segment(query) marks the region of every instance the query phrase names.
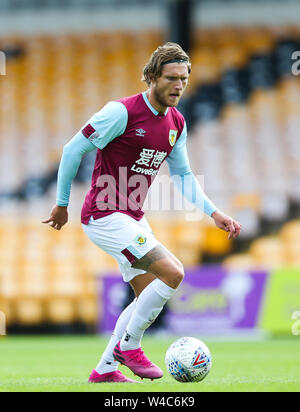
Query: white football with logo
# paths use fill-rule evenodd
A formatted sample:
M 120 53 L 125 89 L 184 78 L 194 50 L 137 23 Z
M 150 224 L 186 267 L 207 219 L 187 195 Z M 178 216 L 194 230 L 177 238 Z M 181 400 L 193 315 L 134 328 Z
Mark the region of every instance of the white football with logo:
M 166 366 L 169 373 L 174 379 L 180 382 L 200 382 L 206 377 L 210 370 L 212 365 L 212 361 L 210 351 L 204 342 L 192 337 L 183 337 L 174 342 L 168 349 L 166 353 L 165 360 Z

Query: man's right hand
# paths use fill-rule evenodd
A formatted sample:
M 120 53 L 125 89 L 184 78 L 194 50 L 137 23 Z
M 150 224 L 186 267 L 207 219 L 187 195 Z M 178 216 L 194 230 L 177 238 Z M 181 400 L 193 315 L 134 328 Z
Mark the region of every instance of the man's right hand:
M 50 223 L 50 226 L 57 230 L 59 230 L 67 223 L 68 219 L 68 214 L 67 207 L 64 207 L 55 205 L 52 209 L 50 216 L 47 220 L 42 221 L 42 223 Z

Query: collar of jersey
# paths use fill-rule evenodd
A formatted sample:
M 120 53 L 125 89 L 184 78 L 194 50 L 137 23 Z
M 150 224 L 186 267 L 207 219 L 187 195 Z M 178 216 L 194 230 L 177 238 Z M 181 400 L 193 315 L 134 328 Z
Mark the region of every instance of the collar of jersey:
M 156 117 L 159 113 L 156 109 L 155 110 L 149 101 L 147 97 L 146 92 L 143 92 L 142 95 L 144 99 L 145 102 L 154 115 L 156 115 Z M 166 116 L 168 112 L 168 108 L 167 108 L 164 114 Z

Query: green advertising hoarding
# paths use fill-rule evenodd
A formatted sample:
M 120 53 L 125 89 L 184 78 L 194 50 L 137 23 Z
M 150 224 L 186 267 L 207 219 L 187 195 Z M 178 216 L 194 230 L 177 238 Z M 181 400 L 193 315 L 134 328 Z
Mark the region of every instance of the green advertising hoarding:
M 264 299 L 259 326 L 263 329 L 276 334 L 287 334 L 300 335 L 300 268 L 281 268 L 270 272 L 265 292 Z

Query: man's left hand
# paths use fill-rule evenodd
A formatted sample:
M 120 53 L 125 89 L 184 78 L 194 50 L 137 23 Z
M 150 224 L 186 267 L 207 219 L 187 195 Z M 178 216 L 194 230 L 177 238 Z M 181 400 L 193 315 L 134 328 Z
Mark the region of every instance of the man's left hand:
M 211 217 L 213 218 L 215 223 L 217 227 L 225 231 L 225 232 L 229 232 L 228 240 L 229 238 L 229 240 L 233 238 L 236 239 L 240 234 L 241 228 L 241 224 L 230 217 L 219 211 L 215 211 L 212 215 Z

